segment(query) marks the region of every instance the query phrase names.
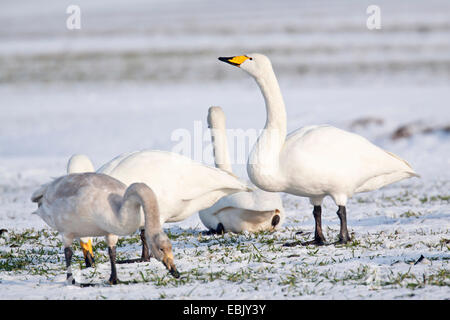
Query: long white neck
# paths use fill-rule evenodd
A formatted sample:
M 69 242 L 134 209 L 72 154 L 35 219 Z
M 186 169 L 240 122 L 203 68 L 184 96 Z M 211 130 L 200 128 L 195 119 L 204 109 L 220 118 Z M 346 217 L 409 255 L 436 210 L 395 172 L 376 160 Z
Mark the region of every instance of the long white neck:
M 225 115 L 220 107 L 210 107 L 208 114 L 208 125 L 211 130 L 211 136 L 213 148 L 215 164 L 216 167 L 229 172 L 232 173 L 232 168 L 229 154 L 227 137 L 226 132 L 226 124 Z
M 142 207 L 144 214 L 145 223 L 144 226 L 146 230 L 149 234 L 155 234 L 161 232 L 160 215 L 156 198 L 152 190 L 146 185 L 142 183 L 134 183 L 128 187 L 123 198 L 122 204 L 119 210 L 114 224 L 115 234 L 122 235 L 127 235 L 137 230 L 141 224 L 141 219 L 140 208 Z
M 281 190 L 282 178 L 282 174 L 280 174 L 279 159 L 279 155 L 285 141 L 287 132 L 286 123 L 286 113 L 284 101 L 275 75 L 271 67 L 261 76 L 255 78 L 265 100 L 267 120 L 263 131 L 259 137 L 249 157 L 247 165 L 247 169 L 250 179 L 259 187 L 267 191 L 277 191 Z

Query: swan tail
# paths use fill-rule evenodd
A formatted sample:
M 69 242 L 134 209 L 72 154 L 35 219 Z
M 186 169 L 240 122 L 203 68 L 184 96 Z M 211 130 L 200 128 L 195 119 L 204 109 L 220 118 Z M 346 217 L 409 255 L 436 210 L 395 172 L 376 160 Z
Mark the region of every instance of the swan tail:
M 406 172 L 411 176 L 409 177 L 414 177 L 421 178 L 421 175 L 418 174 L 414 172 Z
M 382 149 L 380 150 L 384 151 L 386 156 L 384 161 L 380 157 L 381 166 L 385 168 L 385 172 L 381 171 L 370 177 L 360 185 L 356 188 L 355 193 L 363 192 L 372 191 L 402 180 L 413 177 L 420 177 L 420 175 L 416 173 L 409 163 L 395 154 L 391 152 Z
M 380 175 L 372 178 L 368 180 L 360 186 L 355 190 L 356 193 L 372 191 L 381 188 L 385 186 L 408 178 L 415 177 L 421 177 L 417 173 L 409 171 L 392 172 L 385 174 Z
M 38 208 L 37 210 L 32 212 L 32 214 L 38 214 L 39 208 L 41 207 L 44 195 L 47 191 L 48 187 L 49 187 L 50 183 L 46 183 L 48 184 L 41 185 L 37 190 L 32 193 L 31 197 L 31 201 L 38 204 Z
M 36 191 L 35 190 L 31 196 L 31 200 L 32 202 L 40 204 L 45 193 L 46 192 L 49 185 L 48 183 L 43 185 L 41 185 Z
M 217 168 L 214 168 L 208 167 L 208 169 L 218 170 L 226 176 L 227 176 L 228 184 L 227 190 L 228 188 L 232 194 L 233 193 L 242 191 L 251 192 L 255 190 L 246 183 L 240 180 L 238 176 L 236 176 L 233 172 L 229 172 L 229 171 Z
M 409 163 L 405 160 L 401 158 L 395 154 L 391 152 L 384 150 L 384 151 L 392 157 L 398 160 L 405 166 L 406 166 L 406 173 L 408 173 L 412 175 L 410 176 L 420 177 L 413 169 Z

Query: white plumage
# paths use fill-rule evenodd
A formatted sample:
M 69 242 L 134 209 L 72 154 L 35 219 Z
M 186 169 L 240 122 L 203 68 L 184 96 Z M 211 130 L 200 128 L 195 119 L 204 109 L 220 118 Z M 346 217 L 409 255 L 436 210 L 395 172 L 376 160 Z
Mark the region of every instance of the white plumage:
M 107 174 L 121 181 L 127 185 L 136 182 L 146 183 L 155 193 L 159 203 L 161 223 L 181 221 L 198 211 L 211 206 L 223 196 L 245 190 L 249 190 L 248 186 L 233 175 L 223 170 L 207 166 L 175 153 L 150 150 L 130 153 L 112 160 L 100 168 L 97 172 Z
M 199 210 L 209 207 L 222 197 L 226 195 L 245 190 L 250 190 L 246 183 L 226 171 L 201 164 L 179 154 L 163 151 L 146 150 L 121 154 L 98 169 L 96 173 L 103 173 L 113 177 L 128 185 L 135 182 L 143 182 L 150 186 L 157 196 L 160 210 L 161 223 L 170 222 L 175 222 L 183 220 Z M 75 155 L 71 157 L 73 167 L 83 167 L 76 162 L 80 160 L 86 164 L 86 159 L 90 162 L 86 156 L 80 155 Z M 69 169 L 67 173 L 73 173 Z
M 320 207 L 325 196 L 331 196 L 339 208 L 338 215 L 341 220 L 340 242 L 345 243 L 350 239 L 346 225 L 346 202 L 354 193 L 374 190 L 409 177 L 418 176 L 406 161 L 376 146 L 361 136 L 327 125 L 315 125 L 301 128 L 287 135 L 285 106 L 279 86 L 270 61 L 265 55 L 255 53 L 249 55 L 233 57 L 221 57 L 220 60 L 239 67 L 251 75 L 256 81 L 264 97 L 267 115 L 267 121 L 264 129 L 248 158 L 247 171 L 252 182 L 263 190 L 272 191 L 279 191 L 310 198 L 311 203 L 315 206 L 314 214 L 316 221 L 315 243 L 322 244 L 325 240 L 321 231 Z
M 89 158 L 85 155 L 79 154 L 74 154 L 69 160 L 67 166 L 67 172 L 68 174 L 75 173 L 79 173 L 94 172 L 95 170 L 93 165 Z

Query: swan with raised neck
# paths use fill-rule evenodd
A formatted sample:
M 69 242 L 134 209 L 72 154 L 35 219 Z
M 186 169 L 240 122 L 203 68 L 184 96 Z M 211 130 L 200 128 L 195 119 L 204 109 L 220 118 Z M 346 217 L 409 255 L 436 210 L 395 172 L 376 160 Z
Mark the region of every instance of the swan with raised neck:
M 321 227 L 321 204 L 325 196 L 331 196 L 339 208 L 337 213 L 341 222 L 339 242 L 344 243 L 350 240 L 347 228 L 346 213 L 346 202 L 354 193 L 371 191 L 406 178 L 418 176 L 407 162 L 399 157 L 376 146 L 361 136 L 327 125 L 314 125 L 301 128 L 286 136 L 286 110 L 279 86 L 269 58 L 261 54 L 255 53 L 233 57 L 220 57 L 219 60 L 238 67 L 245 71 L 255 79 L 264 97 L 267 115 L 267 120 L 264 128 L 248 159 L 247 170 L 251 181 L 263 190 L 272 191 L 281 191 L 299 196 L 308 197 L 314 206 L 313 214 L 316 222 L 314 244 L 321 244 L 325 242 Z

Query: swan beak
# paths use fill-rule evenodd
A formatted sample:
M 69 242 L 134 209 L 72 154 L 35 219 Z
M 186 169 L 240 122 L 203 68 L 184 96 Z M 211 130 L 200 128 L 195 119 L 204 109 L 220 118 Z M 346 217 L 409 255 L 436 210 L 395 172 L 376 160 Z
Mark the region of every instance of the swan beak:
M 80 240 L 80 245 L 82 249 L 85 260 L 86 265 L 87 267 L 91 267 L 94 262 L 92 244 L 91 240 L 90 240 L 86 243 Z
M 281 220 L 279 215 L 280 211 L 281 210 L 277 209 L 275 210 L 275 214 L 272 219 L 271 224 L 274 229 L 279 223 L 280 221 Z
M 240 56 L 228 57 L 220 57 L 218 58 L 219 60 L 230 64 L 235 66 L 240 67 L 241 64 L 248 59 L 250 59 L 250 58 L 244 55 Z
M 178 278 L 180 277 L 180 273 L 178 272 L 174 263 L 173 254 L 168 254 L 166 255 L 165 255 L 162 261 L 165 266 L 173 277 Z

